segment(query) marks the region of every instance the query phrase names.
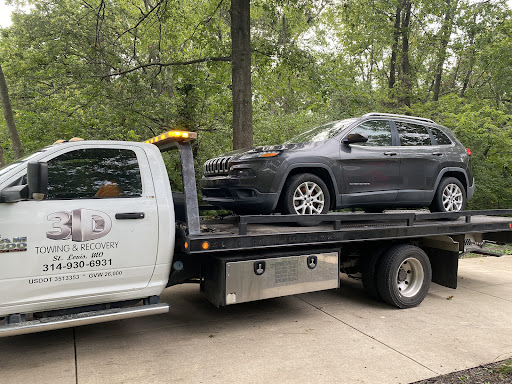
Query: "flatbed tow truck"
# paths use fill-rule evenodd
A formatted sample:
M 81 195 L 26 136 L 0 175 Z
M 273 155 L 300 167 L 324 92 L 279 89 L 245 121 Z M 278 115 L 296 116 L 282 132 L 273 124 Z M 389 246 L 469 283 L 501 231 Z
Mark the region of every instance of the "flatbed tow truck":
M 0 336 L 9 336 L 169 312 L 169 304 L 159 302 L 162 290 L 178 284 L 195 282 L 215 306 L 223 306 L 269 298 L 339 288 L 341 274 L 359 278 L 370 295 L 399 308 L 419 306 L 427 294 L 431 281 L 452 288 L 457 288 L 458 261 L 467 241 L 479 243 L 488 240 L 505 243 L 512 242 L 512 210 L 465 211 L 452 213 L 393 212 L 372 214 L 352 212 L 321 215 L 270 215 L 230 216 L 208 219 L 200 215 L 191 143 L 197 137 L 194 132 L 170 131 L 142 143 L 111 141 L 89 141 L 73 140 L 48 147 L 0 171 Z M 172 193 L 161 152 L 179 148 L 184 193 Z

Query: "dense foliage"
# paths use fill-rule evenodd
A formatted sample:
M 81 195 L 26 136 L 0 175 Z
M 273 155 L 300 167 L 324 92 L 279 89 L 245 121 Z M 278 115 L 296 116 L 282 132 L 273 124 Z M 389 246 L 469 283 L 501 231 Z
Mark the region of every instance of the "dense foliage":
M 377 111 L 410 114 L 430 118 L 452 129 L 463 143 L 472 149 L 477 192 L 469 208 L 512 208 L 512 14 L 504 1 L 434 0 L 320 0 L 316 1 L 252 0 L 251 5 L 252 75 L 254 141 L 256 145 L 279 143 L 307 129 L 327 121 Z M 142 140 L 171 127 L 183 127 L 199 132 L 200 141 L 195 149 L 198 169 L 207 158 L 230 149 L 232 142 L 230 0 L 30 0 L 30 10 L 14 14 L 12 27 L 0 30 L 0 60 L 8 85 L 17 128 L 25 151 L 30 152 L 61 138 Z M 7 162 L 14 158 L 5 122 L 0 119 L 0 140 Z

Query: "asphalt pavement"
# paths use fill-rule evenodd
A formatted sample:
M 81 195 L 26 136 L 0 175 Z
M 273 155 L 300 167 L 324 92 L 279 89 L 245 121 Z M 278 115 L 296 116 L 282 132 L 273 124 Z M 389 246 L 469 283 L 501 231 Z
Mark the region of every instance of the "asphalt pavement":
M 109 383 L 407 383 L 512 357 L 512 256 L 460 260 L 459 287 L 455 290 L 432 284 L 429 294 L 420 306 L 412 309 L 399 310 L 366 297 L 360 282 L 345 277 L 339 289 L 235 305 L 219 309 L 210 304 L 199 291 L 198 286 L 189 284 L 167 289 L 161 298 L 172 306 L 168 314 L 0 339 L 0 383 L 77 384 Z

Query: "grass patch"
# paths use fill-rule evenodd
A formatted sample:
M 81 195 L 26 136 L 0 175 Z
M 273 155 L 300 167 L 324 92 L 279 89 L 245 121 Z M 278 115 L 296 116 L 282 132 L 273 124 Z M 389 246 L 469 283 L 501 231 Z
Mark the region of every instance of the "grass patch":
M 511 359 L 504 361 L 502 365 L 498 368 L 498 372 L 508 375 L 512 375 L 512 359 Z

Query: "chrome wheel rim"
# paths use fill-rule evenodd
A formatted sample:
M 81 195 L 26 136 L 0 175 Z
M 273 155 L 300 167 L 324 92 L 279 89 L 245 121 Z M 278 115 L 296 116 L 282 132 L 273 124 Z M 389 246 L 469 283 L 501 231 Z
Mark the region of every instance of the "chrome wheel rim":
M 463 194 L 461 189 L 456 183 L 451 183 L 446 185 L 443 191 L 442 196 L 442 201 L 445 212 L 450 212 L 459 211 L 462 209 L 463 201 Z
M 324 208 L 325 204 L 325 197 L 323 192 L 320 186 L 313 182 L 307 181 L 302 183 L 298 186 L 294 192 L 293 199 L 293 205 L 295 213 L 303 215 L 310 214 L 321 214 Z
M 424 272 L 423 267 L 419 260 L 412 258 L 406 258 L 402 263 L 399 268 L 397 272 L 396 281 L 396 285 L 398 290 L 402 296 L 408 297 L 412 297 L 418 294 L 422 286 L 424 279 Z

